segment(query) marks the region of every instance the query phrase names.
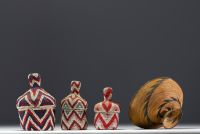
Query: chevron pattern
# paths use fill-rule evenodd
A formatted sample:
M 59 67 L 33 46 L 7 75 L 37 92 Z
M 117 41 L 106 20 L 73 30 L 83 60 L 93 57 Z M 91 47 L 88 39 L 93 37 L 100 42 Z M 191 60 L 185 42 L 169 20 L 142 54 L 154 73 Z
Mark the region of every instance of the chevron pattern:
M 94 125 L 96 129 L 103 129 L 103 130 L 107 129 L 111 130 L 113 129 L 117 129 L 119 121 L 119 117 L 120 109 L 118 104 L 114 103 L 111 101 L 112 97 L 112 88 L 110 87 L 105 87 L 103 90 L 104 101 L 102 102 L 97 103 L 94 107 L 95 116 L 94 119 Z
M 94 124 L 95 128 L 99 130 L 106 130 L 104 129 L 112 130 L 117 129 L 119 120 L 119 115 L 116 113 L 109 114 L 105 113 L 97 113 L 96 115 L 95 113 L 95 117 Z
M 36 73 L 32 73 L 28 75 L 29 84 L 31 87 L 40 86 L 41 84 L 41 78 L 40 74 Z
M 61 103 L 62 107 L 61 127 L 64 130 L 82 130 L 87 129 L 88 124 L 87 121 L 86 108 L 87 110 L 87 102 L 78 95 L 72 94 L 71 94 L 64 99 L 63 99 Z
M 65 130 L 83 130 L 87 129 L 88 123 L 87 124 L 86 112 L 84 111 L 77 111 L 73 110 L 68 113 L 63 110 L 62 111 L 61 126 L 62 129 Z
M 48 106 L 52 105 L 50 106 L 55 106 L 56 103 L 55 98 L 48 93 L 43 89 L 38 87 L 39 88 L 32 88 L 26 92 L 17 99 L 16 104 L 17 108 L 22 109 L 20 108 L 30 107 L 34 107 L 47 106 L 48 104 Z
M 83 99 L 80 95 L 81 82 L 79 81 L 74 81 L 76 80 L 72 81 L 71 82 L 71 93 L 61 101 L 62 112 L 61 121 L 61 128 L 64 130 L 82 130 L 87 129 L 88 124 L 87 122 L 87 118 L 86 111 L 88 106 L 87 101 Z
M 71 81 L 71 92 L 74 93 L 79 94 L 80 93 L 81 83 L 80 81 Z
M 36 130 L 34 131 L 43 130 L 53 130 L 55 126 L 55 111 L 54 109 L 56 105 L 56 100 L 48 93 L 43 89 L 38 87 L 36 88 L 32 88 L 30 89 L 17 99 L 16 106 L 17 107 L 19 116 L 20 122 L 21 127 L 25 130 Z
M 19 97 L 18 98 L 16 102 L 16 108 L 17 106 L 20 122 L 21 127 L 25 130 L 36 130 L 34 131 L 43 130 L 53 130 L 55 126 L 55 113 L 56 101 L 54 97 L 52 96 L 42 88 L 40 87 L 41 81 L 41 76 L 37 73 L 33 73 L 28 75 L 29 84 L 31 88 L 26 92 Z
M 96 129 L 101 129 L 99 130 L 104 129 L 102 130 L 109 129 L 117 129 L 119 121 L 119 109 L 118 105 L 109 101 L 105 101 L 101 102 L 95 105 L 95 111 L 96 113 L 94 119 L 94 125 Z
M 39 110 L 28 109 L 26 110 L 18 111 L 20 122 L 21 127 L 25 130 L 31 131 L 32 130 L 36 131 L 43 130 L 53 130 L 55 126 L 55 110 L 52 108 L 47 108 L 49 109 Z

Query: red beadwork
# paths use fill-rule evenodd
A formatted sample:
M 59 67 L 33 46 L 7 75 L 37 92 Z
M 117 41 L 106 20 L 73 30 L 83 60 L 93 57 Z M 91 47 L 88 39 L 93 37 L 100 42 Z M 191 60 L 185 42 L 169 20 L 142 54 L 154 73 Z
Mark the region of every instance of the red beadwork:
M 118 104 L 114 103 L 111 101 L 112 95 L 112 88 L 110 87 L 105 87 L 103 91 L 104 101 L 102 102 L 97 103 L 94 107 L 95 116 L 94 119 L 94 125 L 96 129 L 117 129 L 119 121 L 119 117 L 120 109 Z
M 31 87 L 31 88 L 17 99 L 16 104 L 18 111 L 20 122 L 21 127 L 25 130 L 37 130 L 35 131 L 42 130 L 53 130 L 55 126 L 55 112 L 56 102 L 55 98 L 48 93 L 43 89 L 40 87 L 41 79 L 40 75 L 37 73 L 32 73 L 34 74 L 29 74 L 28 78 L 29 80 L 29 84 Z
M 82 98 L 79 93 L 80 93 L 81 83 L 80 81 L 72 81 L 71 84 L 71 93 L 61 101 L 62 112 L 61 123 L 61 128 L 64 130 L 78 130 L 87 129 L 88 124 L 87 121 L 86 111 L 88 106 L 87 101 Z

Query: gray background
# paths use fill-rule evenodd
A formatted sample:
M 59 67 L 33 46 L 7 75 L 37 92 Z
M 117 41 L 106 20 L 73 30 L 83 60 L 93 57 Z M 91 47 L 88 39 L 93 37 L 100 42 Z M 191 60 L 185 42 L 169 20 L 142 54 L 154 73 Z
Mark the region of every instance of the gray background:
M 184 93 L 184 98 L 183 117 L 180 123 L 196 123 L 200 122 L 199 116 L 200 110 L 199 103 L 200 99 L 199 95 L 200 53 L 200 21 L 199 17 L 200 9 L 200 1 L 151 1 L 147 0 L 129 1 L 125 0 L 121 1 L 113 1 L 107 0 L 97 1 L 93 0 L 89 1 L 84 0 L 56 1 L 39 1 L 35 0 L 31 1 L 12 1 L 4 0 L 0 2 L 0 76 L 1 87 L 0 100 L 1 104 L 0 117 L 0 124 L 18 124 L 18 117 L 15 102 L 18 96 L 28 89 L 27 76 L 29 72 L 37 72 L 41 74 L 43 79 L 42 86 L 57 99 L 58 104 L 57 111 L 57 122 L 60 123 L 60 100 L 69 93 L 70 85 L 70 80 L 80 80 L 82 83 L 81 95 L 89 101 L 89 108 L 88 113 L 89 123 L 93 123 L 93 107 L 95 103 L 102 100 L 102 89 L 106 86 L 112 86 L 114 91 L 113 96 L 113 100 L 121 105 L 120 123 L 130 123 L 127 113 L 128 109 L 128 105 L 132 96 L 138 88 L 148 80 L 160 76 L 169 76 L 175 79 L 182 86 Z

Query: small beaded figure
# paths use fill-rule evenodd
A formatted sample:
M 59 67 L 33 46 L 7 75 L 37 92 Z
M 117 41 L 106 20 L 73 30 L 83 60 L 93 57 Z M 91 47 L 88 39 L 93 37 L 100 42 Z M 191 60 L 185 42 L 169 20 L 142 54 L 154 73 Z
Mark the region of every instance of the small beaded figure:
M 94 125 L 96 129 L 103 130 L 107 129 L 110 130 L 117 129 L 119 121 L 119 117 L 120 109 L 118 104 L 114 103 L 111 101 L 112 95 L 112 89 L 111 87 L 107 87 L 103 89 L 103 91 L 104 101 L 102 102 L 97 103 L 94 107 L 95 116 L 94 119 Z

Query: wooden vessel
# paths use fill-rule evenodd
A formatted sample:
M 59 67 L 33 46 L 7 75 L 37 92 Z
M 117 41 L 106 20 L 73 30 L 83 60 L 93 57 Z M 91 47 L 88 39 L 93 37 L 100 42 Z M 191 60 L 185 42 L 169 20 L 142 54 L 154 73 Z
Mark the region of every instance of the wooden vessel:
M 129 105 L 129 117 L 133 124 L 134 124 L 142 128 L 158 128 L 162 127 L 167 128 L 173 128 L 177 124 L 180 119 L 182 115 L 182 111 L 181 110 L 183 103 L 183 94 L 182 90 L 178 84 L 173 80 L 171 78 L 165 77 L 160 77 L 147 82 L 147 83 L 142 86 L 133 97 Z

